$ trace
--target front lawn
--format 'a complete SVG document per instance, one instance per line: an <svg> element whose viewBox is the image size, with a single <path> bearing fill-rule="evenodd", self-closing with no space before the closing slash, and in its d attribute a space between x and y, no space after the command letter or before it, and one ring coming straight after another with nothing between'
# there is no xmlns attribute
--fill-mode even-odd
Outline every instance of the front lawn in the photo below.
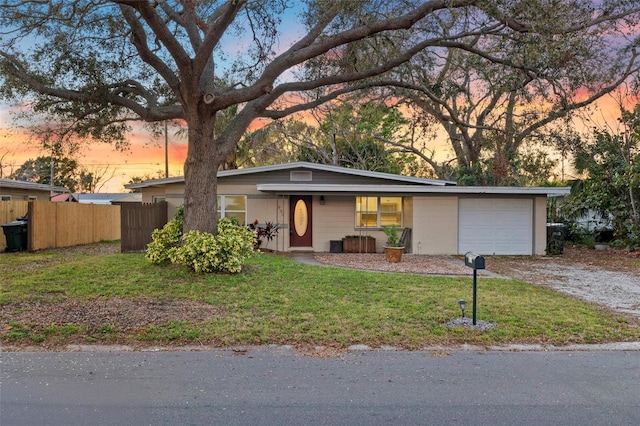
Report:
<svg viewBox="0 0 640 426"><path fill-rule="evenodd" d="M514 280L478 278L478 319L496 324L487 331L447 327L448 322L461 315L456 300L464 298L471 304L472 281L469 277L442 277L370 272L300 264L278 254L261 254L249 262L243 273L236 275L212 275L196 274L177 266L158 267L147 263L142 254L69 254L62 250L36 253L0 254L1 293L0 298L1 339L4 345L57 347L71 343L94 343L142 345L198 344L219 346L273 344L288 344L300 347L326 346L344 348L354 344L365 344L372 347L393 346L405 349L417 349L432 345L534 343L561 345L573 343L599 343L617 341L637 341L640 334L637 324L625 317L545 289Z"/></svg>

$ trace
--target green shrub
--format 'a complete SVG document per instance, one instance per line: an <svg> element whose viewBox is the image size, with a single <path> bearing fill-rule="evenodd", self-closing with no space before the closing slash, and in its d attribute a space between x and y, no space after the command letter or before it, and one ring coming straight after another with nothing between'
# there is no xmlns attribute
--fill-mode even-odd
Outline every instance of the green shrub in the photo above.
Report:
<svg viewBox="0 0 640 426"><path fill-rule="evenodd" d="M214 235L197 231L191 231L184 235L181 246L169 251L170 260L174 263L184 265L198 272L219 272L236 273L240 272L245 261L254 254L253 246L256 240L256 234L245 227L239 226L228 219L221 219L218 223L218 235Z"/></svg>
<svg viewBox="0 0 640 426"><path fill-rule="evenodd" d="M197 272L222 272L235 273L240 272L243 264L254 252L253 248L256 240L256 233L244 227L229 219L222 219L218 221L218 234L215 236L209 233L201 233L195 230L183 235L183 228L182 209L179 210L175 217L162 228L154 230L152 235L153 241L147 246L146 257L151 263L158 264L170 262L187 266Z"/></svg>
<svg viewBox="0 0 640 426"><path fill-rule="evenodd" d="M157 264L161 264L170 261L171 253L180 246L182 240L183 228L183 207L181 206L175 216L163 228L154 230L152 234L152 242L147 245L147 249L145 257L152 263Z"/></svg>

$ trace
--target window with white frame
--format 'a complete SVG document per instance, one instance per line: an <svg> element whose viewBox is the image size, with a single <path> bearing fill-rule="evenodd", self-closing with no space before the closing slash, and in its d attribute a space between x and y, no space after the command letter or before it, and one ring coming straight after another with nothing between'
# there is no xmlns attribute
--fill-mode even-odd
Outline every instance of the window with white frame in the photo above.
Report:
<svg viewBox="0 0 640 426"><path fill-rule="evenodd" d="M239 195L219 195L217 200L218 208L218 218L230 218L235 217L240 225L246 225L246 204L247 197Z"/></svg>
<svg viewBox="0 0 640 426"><path fill-rule="evenodd" d="M356 197L356 209L355 224L356 228L378 228L384 226L389 226L394 225L402 227L403 219L402 197Z"/></svg>

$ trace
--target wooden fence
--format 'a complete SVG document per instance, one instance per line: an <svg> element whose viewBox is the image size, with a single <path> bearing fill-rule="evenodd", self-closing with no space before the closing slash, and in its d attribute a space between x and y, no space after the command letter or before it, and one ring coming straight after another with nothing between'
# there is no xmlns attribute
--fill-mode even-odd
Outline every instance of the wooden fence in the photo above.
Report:
<svg viewBox="0 0 640 426"><path fill-rule="evenodd" d="M0 225L8 223L16 220L16 218L25 216L28 212L28 201L0 201ZM6 247L6 239L3 233L0 236L0 251L4 251Z"/></svg>
<svg viewBox="0 0 640 426"><path fill-rule="evenodd" d="M167 202L160 202L151 204L125 203L121 204L121 251L124 252L145 250L147 246L152 240L151 235L154 229L163 227L167 222Z"/></svg>
<svg viewBox="0 0 640 426"><path fill-rule="evenodd" d="M29 205L28 233L29 251L51 248L66 247L102 241L120 240L120 206L112 205L83 204L75 203L59 203L43 201L31 201Z"/></svg>
<svg viewBox="0 0 640 426"><path fill-rule="evenodd" d="M65 247L102 241L120 240L120 206L38 201L1 201L0 206L0 219L3 224L13 221L18 217L27 216L28 250L33 251L51 248ZM0 251L7 247L5 235L0 235Z"/></svg>

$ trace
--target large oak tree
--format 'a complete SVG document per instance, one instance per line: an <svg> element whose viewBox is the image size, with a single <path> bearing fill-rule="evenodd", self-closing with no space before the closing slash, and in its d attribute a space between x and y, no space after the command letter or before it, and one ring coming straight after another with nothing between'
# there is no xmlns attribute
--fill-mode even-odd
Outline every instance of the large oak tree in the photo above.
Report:
<svg viewBox="0 0 640 426"><path fill-rule="evenodd" d="M623 18L638 8L637 1L618 0L620 7L599 9L582 21L550 26L543 23L564 21L555 3L564 5L581 4L584 0L426 0L314 0L300 1L274 0L211 0L207 1L135 0L1 0L0 5L0 27L5 29L0 44L0 72L2 97L26 102L36 113L55 116L83 137L118 142L125 140L129 121L138 120L150 123L171 119L182 119L188 128L188 152L185 164L185 230L216 231L216 173L255 119L276 119L307 109L369 84L366 80L386 73L421 53L435 58L454 47L491 61L506 62L493 52L482 50L484 37L535 34L560 37ZM445 33L439 22L471 13L478 17L470 26L450 26ZM216 127L217 118L230 108L238 107L223 130ZM376 57L376 45L392 42L394 49ZM316 99L301 101L296 93L316 91ZM371 52L364 62L355 63L353 52ZM318 69L317 64L323 64L321 74L298 73L302 68ZM530 16L535 9L549 11L543 16ZM513 5L527 5L526 13Z"/></svg>

